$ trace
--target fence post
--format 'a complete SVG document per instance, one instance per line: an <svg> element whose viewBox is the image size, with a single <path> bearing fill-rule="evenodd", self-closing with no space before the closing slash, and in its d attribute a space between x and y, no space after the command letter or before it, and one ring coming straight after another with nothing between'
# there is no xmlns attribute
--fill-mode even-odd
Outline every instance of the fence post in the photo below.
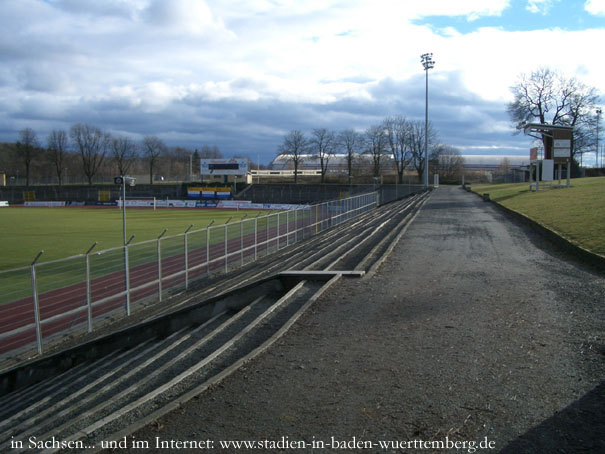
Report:
<svg viewBox="0 0 605 454"><path fill-rule="evenodd" d="M210 252L209 235L209 231L210 227L214 224L215 221L214 218L206 228L206 252L207 272L208 276L210 273L209 262L210 264Z"/></svg>
<svg viewBox="0 0 605 454"><path fill-rule="evenodd" d="M126 302L126 315L129 316L130 314L130 292L129 269L129 249L128 247L130 243L135 236L136 235L132 235L128 241L124 245L124 266L125 280Z"/></svg>
<svg viewBox="0 0 605 454"><path fill-rule="evenodd" d="M295 245L298 241L298 225L297 221L298 215L297 216L298 210L298 208L296 208L294 212L295 214Z"/></svg>
<svg viewBox="0 0 605 454"><path fill-rule="evenodd" d="M254 246L254 259L256 262L257 258L258 240L258 217L259 217L261 213L259 212L255 218L254 221L254 233L255 237Z"/></svg>
<svg viewBox="0 0 605 454"><path fill-rule="evenodd" d="M243 230L243 226L244 220L248 215L248 213L245 213L244 217L240 220L240 242L241 260L241 264L242 268L244 264L244 249Z"/></svg>
<svg viewBox="0 0 605 454"><path fill-rule="evenodd" d="M343 201L343 211L342 222L346 222L348 220L349 210L349 199L347 198L346 197Z"/></svg>
<svg viewBox="0 0 605 454"><path fill-rule="evenodd" d="M280 246L280 214L278 211L277 216L277 249L279 252Z"/></svg>
<svg viewBox="0 0 605 454"><path fill-rule="evenodd" d="M35 258L31 265L32 295L33 293L34 310L36 330L37 351L39 355L42 355L42 341L41 322L39 304L37 288L36 275L36 263L44 252L42 249Z"/></svg>
<svg viewBox="0 0 605 454"><path fill-rule="evenodd" d="M192 223L186 230L184 233L184 256L185 278L185 289L188 290L189 283L188 268L188 233L194 225Z"/></svg>
<svg viewBox="0 0 605 454"><path fill-rule="evenodd" d="M90 268L89 255L96 246L98 242L94 242L92 246L88 250L85 254L86 278L86 287L87 309L88 329L88 333L92 333L92 302L91 291L90 272Z"/></svg>
<svg viewBox="0 0 605 454"><path fill-rule="evenodd" d="M351 218L351 211L352 201L351 197L348 197L346 200L346 214L345 219L348 220Z"/></svg>
<svg viewBox="0 0 605 454"><path fill-rule="evenodd" d="M321 218L321 224L319 227L319 231L322 232L326 229L328 228L328 202L323 202L322 205L321 210L324 212L320 214Z"/></svg>
<svg viewBox="0 0 605 454"><path fill-rule="evenodd" d="M224 259L225 257L224 266L224 270L226 274L228 271L228 237L227 224L231 221L232 217L230 217L226 222L224 225L224 243L225 247L224 254L225 252Z"/></svg>
<svg viewBox="0 0 605 454"><path fill-rule="evenodd" d="M286 213L286 246L290 245L289 244L289 216L290 210L287 210Z"/></svg>
<svg viewBox="0 0 605 454"><path fill-rule="evenodd" d="M161 245L161 240L164 235L167 231L167 229L164 229L164 230L157 239L157 248L158 270L158 286L159 302L162 302L162 272Z"/></svg>

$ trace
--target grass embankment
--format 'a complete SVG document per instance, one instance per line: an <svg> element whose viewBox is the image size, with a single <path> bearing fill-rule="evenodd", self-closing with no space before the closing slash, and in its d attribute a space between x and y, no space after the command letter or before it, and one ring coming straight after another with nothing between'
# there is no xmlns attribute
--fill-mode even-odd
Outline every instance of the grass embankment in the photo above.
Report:
<svg viewBox="0 0 605 454"><path fill-rule="evenodd" d="M29 265L41 249L45 252L40 261L46 261L85 253L96 240L96 251L122 246L122 212L118 209L60 208L0 208L0 270L4 270ZM183 232L193 223L193 230L203 229L214 219L216 225L224 224L231 216L233 222L239 220L247 213L249 218L256 216L258 211L205 210L139 209L126 209L127 239L134 234L136 243L157 238L164 229L168 229L166 236L176 235ZM260 216L268 214L265 210Z"/></svg>
<svg viewBox="0 0 605 454"><path fill-rule="evenodd" d="M572 179L570 188L557 188L547 189L546 185L540 186L546 188L537 192L530 192L528 183L472 186L472 190L479 194L489 193L490 199L533 220L564 237L573 243L592 252L605 256L605 176L594 178Z"/></svg>

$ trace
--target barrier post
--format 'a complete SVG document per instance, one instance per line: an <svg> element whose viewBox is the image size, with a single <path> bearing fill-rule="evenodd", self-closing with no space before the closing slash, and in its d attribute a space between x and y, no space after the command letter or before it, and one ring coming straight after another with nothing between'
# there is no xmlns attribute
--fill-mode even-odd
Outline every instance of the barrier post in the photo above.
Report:
<svg viewBox="0 0 605 454"><path fill-rule="evenodd" d="M241 253L240 255L241 265L243 268L244 262L244 249L243 228L243 224L245 219L248 215L248 213L246 213L242 219L240 221L240 248Z"/></svg>
<svg viewBox="0 0 605 454"><path fill-rule="evenodd" d="M289 216L290 210L287 210L286 213L286 246L290 245L289 244Z"/></svg>
<svg viewBox="0 0 605 454"><path fill-rule="evenodd" d="M298 208L294 210L295 216L295 227L294 225L295 233L295 245L298 241L298 225L297 221L298 217L297 212L298 212Z"/></svg>
<svg viewBox="0 0 605 454"><path fill-rule="evenodd" d="M37 255L31 265L31 273L32 289L34 308L35 322L36 330L36 334L37 350L39 355L42 355L42 341L41 322L39 304L37 288L36 275L36 263L44 252L42 249Z"/></svg>
<svg viewBox="0 0 605 454"><path fill-rule="evenodd" d="M193 227L192 223L186 230L184 233L184 257L185 279L185 289L188 290L189 283L188 266L188 233L191 229Z"/></svg>
<svg viewBox="0 0 605 454"><path fill-rule="evenodd" d="M280 246L280 214L278 211L277 216L277 232L276 236L277 240L277 249L279 252Z"/></svg>
<svg viewBox="0 0 605 454"><path fill-rule="evenodd" d="M164 229L164 230L157 239L157 248L158 270L158 288L159 302L162 302L162 270L161 247L161 240L164 235L167 231L167 229Z"/></svg>
<svg viewBox="0 0 605 454"><path fill-rule="evenodd" d="M210 260L210 250L209 235L209 231L210 227L214 224L215 220L212 220L208 226L206 228L206 254L207 272L208 276L210 274L210 270L209 266Z"/></svg>
<svg viewBox="0 0 605 454"><path fill-rule="evenodd" d="M258 217L259 217L261 213L259 212L255 218L254 221L255 222L254 227L255 242L254 243L254 259L256 262L257 258L258 240Z"/></svg>
<svg viewBox="0 0 605 454"><path fill-rule="evenodd" d="M126 302L126 315L130 317L130 292L129 269L129 249L128 247L130 243L135 236L136 235L132 235L128 241L124 245L124 266L125 280Z"/></svg>
<svg viewBox="0 0 605 454"><path fill-rule="evenodd" d="M230 217L226 222L224 225L224 246L225 244L224 251L224 260L225 258L224 265L224 270L226 274L228 271L228 239L227 224L231 221L232 217Z"/></svg>
<svg viewBox="0 0 605 454"><path fill-rule="evenodd" d="M92 333L92 306L91 289L90 272L90 268L89 255L96 246L98 242L94 242L92 246L88 250L85 254L86 279L86 288L87 310L88 333Z"/></svg>

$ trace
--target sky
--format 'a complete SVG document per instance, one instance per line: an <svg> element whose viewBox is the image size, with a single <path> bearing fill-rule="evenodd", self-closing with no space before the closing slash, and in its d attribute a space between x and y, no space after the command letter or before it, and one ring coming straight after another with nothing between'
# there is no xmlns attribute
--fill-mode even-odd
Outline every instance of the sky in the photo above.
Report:
<svg viewBox="0 0 605 454"><path fill-rule="evenodd" d="M270 162L287 133L295 128L309 134L315 128L364 130L391 115L424 121L425 103L425 74L419 55L431 52L436 65L429 72L429 116L441 143L458 147L463 154L527 155L532 139L515 133L505 108L512 98L510 88L522 74L547 66L597 89L605 105L605 60L601 51L605 38L605 0L108 0L0 0L0 141L17 141L20 129L34 128L42 145L51 129L67 129L75 123L88 123L119 136L140 140L147 135L159 136L167 145L194 148L217 145L225 156L248 155L253 161Z"/></svg>

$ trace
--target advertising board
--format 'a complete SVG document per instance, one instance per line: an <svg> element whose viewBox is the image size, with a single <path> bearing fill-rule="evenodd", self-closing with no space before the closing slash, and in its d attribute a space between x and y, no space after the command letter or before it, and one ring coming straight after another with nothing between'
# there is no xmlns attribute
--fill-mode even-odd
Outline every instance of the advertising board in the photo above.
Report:
<svg viewBox="0 0 605 454"><path fill-rule="evenodd" d="M201 175L247 175L248 171L248 159L232 158L230 159L201 159L200 162Z"/></svg>

